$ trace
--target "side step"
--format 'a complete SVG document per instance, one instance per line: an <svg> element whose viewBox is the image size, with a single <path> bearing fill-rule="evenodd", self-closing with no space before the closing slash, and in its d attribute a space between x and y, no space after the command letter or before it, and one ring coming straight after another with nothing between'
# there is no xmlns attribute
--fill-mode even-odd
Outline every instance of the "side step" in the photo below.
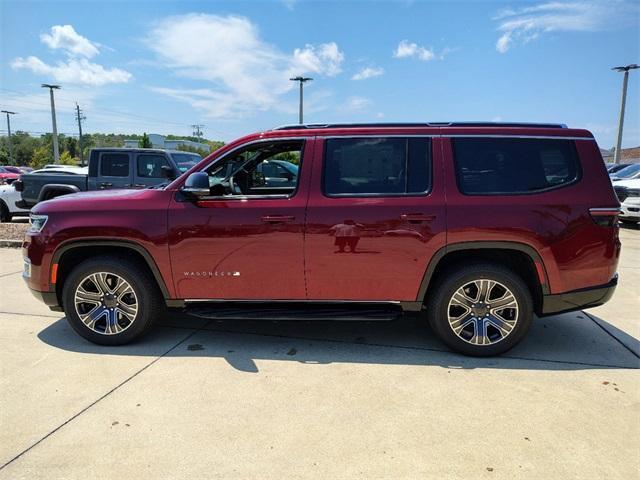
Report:
<svg viewBox="0 0 640 480"><path fill-rule="evenodd" d="M219 303L200 303L187 306L185 312L191 315L203 318L225 320L247 320L308 321L312 320L327 321L392 321L397 319L403 314L400 305L390 304L375 304L347 303L330 304L326 303L288 302L257 303L251 302L221 302Z"/></svg>

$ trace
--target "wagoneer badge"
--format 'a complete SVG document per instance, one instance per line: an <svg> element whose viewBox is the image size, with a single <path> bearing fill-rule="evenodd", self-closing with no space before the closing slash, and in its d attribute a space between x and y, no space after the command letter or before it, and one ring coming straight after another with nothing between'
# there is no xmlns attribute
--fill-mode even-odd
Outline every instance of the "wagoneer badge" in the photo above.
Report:
<svg viewBox="0 0 640 480"><path fill-rule="evenodd" d="M225 277L223 276L232 277L236 277L240 276L240 271L185 271L184 274L185 277L208 277L206 278L215 277Z"/></svg>

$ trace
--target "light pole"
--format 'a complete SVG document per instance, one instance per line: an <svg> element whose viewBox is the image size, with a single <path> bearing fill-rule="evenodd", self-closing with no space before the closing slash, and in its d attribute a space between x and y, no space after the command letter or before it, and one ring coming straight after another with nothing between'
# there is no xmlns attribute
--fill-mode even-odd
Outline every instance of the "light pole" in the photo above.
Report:
<svg viewBox="0 0 640 480"><path fill-rule="evenodd" d="M9 157L12 164L13 162L13 147L11 139L11 135L10 116L16 114L16 112L15 112L3 110L1 112L6 114L7 122L8 141L9 149Z"/></svg>
<svg viewBox="0 0 640 480"><path fill-rule="evenodd" d="M53 90L62 88L59 85L43 84L41 86L44 88L49 88L50 92L51 111L52 115L53 140L53 144L54 164L57 164L59 161L59 155L58 140L56 118L55 109L54 94Z"/></svg>
<svg viewBox="0 0 640 480"><path fill-rule="evenodd" d="M618 165L620 158L620 154L622 139L625 110L627 88L628 82L629 70L640 68L640 65L635 64L631 64L626 66L620 66L612 68L613 71L624 72L623 87L622 91L620 113L616 147L614 157L614 163Z"/></svg>
<svg viewBox="0 0 640 480"><path fill-rule="evenodd" d="M299 124L303 124L303 85L305 82L312 81L314 78L307 77L297 76L299 77L290 78L291 81L295 81L299 82Z"/></svg>

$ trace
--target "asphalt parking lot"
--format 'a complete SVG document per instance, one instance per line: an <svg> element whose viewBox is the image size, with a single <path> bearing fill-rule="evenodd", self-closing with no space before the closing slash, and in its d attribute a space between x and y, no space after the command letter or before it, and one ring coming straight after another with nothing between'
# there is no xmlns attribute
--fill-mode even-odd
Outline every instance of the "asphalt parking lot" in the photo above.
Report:
<svg viewBox="0 0 640 480"><path fill-rule="evenodd" d="M418 321L410 319L392 323L222 322L175 316L162 322L143 342L120 348L99 347L86 342L71 331L62 315L52 312L32 298L21 280L21 250L4 248L0 252L0 479L41 478L237 478L241 479L296 478L586 478L637 479L640 465L640 264L640 229L621 229L623 245L618 292L610 303L595 309L536 320L526 341L501 358L473 359L450 353Z"/></svg>

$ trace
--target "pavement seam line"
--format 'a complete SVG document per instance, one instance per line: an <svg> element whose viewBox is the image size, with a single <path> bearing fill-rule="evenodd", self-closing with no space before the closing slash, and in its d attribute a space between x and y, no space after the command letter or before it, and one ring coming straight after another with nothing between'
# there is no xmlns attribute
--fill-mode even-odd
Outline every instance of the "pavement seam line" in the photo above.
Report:
<svg viewBox="0 0 640 480"><path fill-rule="evenodd" d="M584 314L591 320L599 327L610 336L618 343L621 345L631 353L637 358L640 358L640 355L639 355L633 350L623 342L610 332L602 325L597 321L588 313L584 311L582 313Z"/></svg>
<svg viewBox="0 0 640 480"><path fill-rule="evenodd" d="M2 274L0 274L0 278L7 276L13 275L17 274L22 273L22 269L21 271L14 272Z"/></svg>
<svg viewBox="0 0 640 480"><path fill-rule="evenodd" d="M12 315L27 316L35 317L50 318L54 318L59 319L64 318L64 315L61 311L61 316L57 315L36 314L19 312L14 312L0 311L0 314Z"/></svg>
<svg viewBox="0 0 640 480"><path fill-rule="evenodd" d="M177 348L202 330L208 325L208 323L194 330L177 343L162 354L131 375L114 387L72 416L31 445L5 463L0 467L0 471L24 455L58 431L94 406L143 372Z"/></svg>
<svg viewBox="0 0 640 480"><path fill-rule="evenodd" d="M395 348L408 350L427 351L441 353L456 354L454 352L447 350L432 348L419 347L373 343L369 343L355 342L343 340L318 338L313 338L285 335L249 332L238 332L230 330L210 329L205 326L200 330L210 332L227 333L245 335L251 335L311 341L335 343L376 347L385 348ZM496 358L537 362L587 366L596 367L603 367L635 370L638 367L581 362L541 359L525 357L503 355ZM167 325L161 325L167 328L182 329L188 329L188 327L183 327Z"/></svg>

